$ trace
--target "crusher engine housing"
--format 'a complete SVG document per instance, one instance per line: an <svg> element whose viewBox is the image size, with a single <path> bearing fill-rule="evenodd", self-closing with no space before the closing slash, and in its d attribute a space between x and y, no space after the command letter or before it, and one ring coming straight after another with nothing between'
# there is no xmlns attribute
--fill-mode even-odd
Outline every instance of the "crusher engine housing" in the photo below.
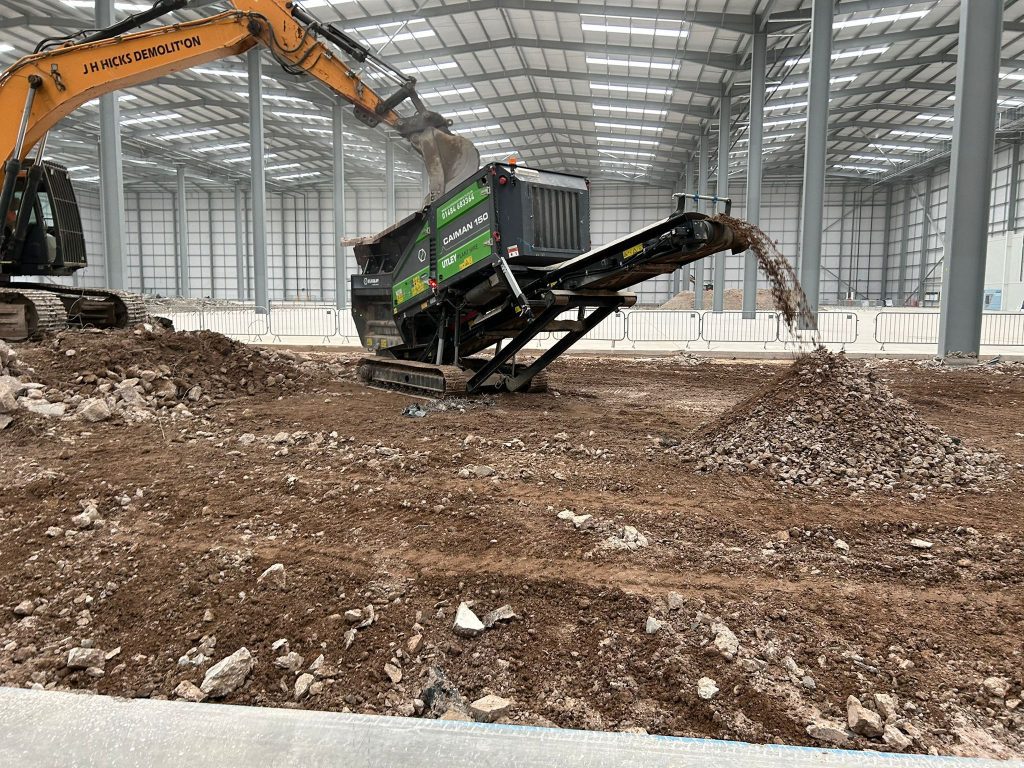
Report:
<svg viewBox="0 0 1024 768"><path fill-rule="evenodd" d="M604 246L590 249L590 184L585 177L504 163L491 163L431 204L375 236L346 242L354 247L360 273L351 277L352 312L364 348L377 354L362 361L359 372L364 381L440 395L489 390L525 391L543 389L543 370L607 316L637 301L627 288L719 251L744 251L748 244L727 224L684 209L697 196L676 195L677 207L669 216ZM558 340L534 359L517 364L516 355L540 333L558 333ZM479 354L492 347L492 355Z"/></svg>

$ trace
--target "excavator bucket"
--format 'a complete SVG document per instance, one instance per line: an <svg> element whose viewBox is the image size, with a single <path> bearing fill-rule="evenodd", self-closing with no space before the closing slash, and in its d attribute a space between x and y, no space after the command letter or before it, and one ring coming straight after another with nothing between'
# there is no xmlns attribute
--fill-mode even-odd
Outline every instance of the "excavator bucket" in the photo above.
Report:
<svg viewBox="0 0 1024 768"><path fill-rule="evenodd" d="M451 190L480 168L480 157L478 149L469 139L452 133L447 119L437 113L424 111L410 118L403 119L396 127L400 134L409 141L423 159L428 177L430 197L433 201Z"/></svg>

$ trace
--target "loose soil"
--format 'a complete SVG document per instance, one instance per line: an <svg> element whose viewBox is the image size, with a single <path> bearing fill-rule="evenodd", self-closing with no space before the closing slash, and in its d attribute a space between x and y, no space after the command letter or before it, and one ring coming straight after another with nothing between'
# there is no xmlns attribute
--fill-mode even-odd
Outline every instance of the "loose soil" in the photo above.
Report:
<svg viewBox="0 0 1024 768"><path fill-rule="evenodd" d="M927 422L1005 457L1011 468L1005 492L930 494L922 502L901 491L823 495L753 474L699 473L679 461L678 445L772 380L787 363L569 357L552 367L549 393L471 398L417 419L401 415L415 397L372 389L321 371L288 378L280 357L259 377L285 375L284 386L242 387L243 371L213 355L222 387L192 418L89 424L21 414L0 436L0 634L0 682L167 698L183 679L199 684L209 666L178 662L196 647L211 648L214 662L245 645L258 665L227 703L409 715L436 699L438 673L468 702L490 693L513 700L508 722L810 745L807 725L821 719L845 726L847 696L895 693L905 723L921 732L910 750L1007 757L1023 755L1021 699L1024 605L1024 504L1015 490L1024 456L1024 376L1019 369L938 371L919 366L874 364L873 373ZM52 387L71 386L86 362L83 341L18 345L18 354ZM464 600L480 615L508 603L518 617L471 639L452 633L453 614ZM279 638L304 658L302 672L321 654L318 692L295 702L295 674L274 665ZM92 367L129 364L117 354L127 335L111 331L89 348ZM66 668L69 650L86 642L109 653L102 673ZM377 618L345 648L345 611L371 605ZM740 641L734 661L714 650L712 625L724 622ZM624 526L636 527L648 545L632 548L607 545ZM284 563L288 581L282 591L256 578L271 564ZM79 531L71 521L93 499L103 521ZM697 697L697 681L706 675L721 689L710 702ZM319 353L312 358L351 371L355 360ZM848 747L885 749L879 741L851 735ZM997 698L983 682L1005 677L1008 690ZM494 475L458 477L466 466L494 468ZM383 670L396 661L403 677L395 684ZM16 616L13 608L31 600L33 615ZM664 623L654 635L644 632L650 616ZM422 647L410 654L407 642L422 633Z"/></svg>

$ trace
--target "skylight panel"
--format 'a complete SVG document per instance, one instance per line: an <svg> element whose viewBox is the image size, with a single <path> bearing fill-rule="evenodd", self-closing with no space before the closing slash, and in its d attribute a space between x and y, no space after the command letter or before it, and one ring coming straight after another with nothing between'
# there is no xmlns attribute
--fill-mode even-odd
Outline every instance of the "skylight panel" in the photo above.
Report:
<svg viewBox="0 0 1024 768"><path fill-rule="evenodd" d="M586 56L586 63L607 66L672 71L678 70L679 65L675 63L661 62L645 60L623 59L615 59L592 56Z"/></svg>
<svg viewBox="0 0 1024 768"><path fill-rule="evenodd" d="M174 133L159 135L154 138L167 141L194 138L219 134L220 130L213 128L206 129L197 129Z"/></svg>
<svg viewBox="0 0 1024 768"><path fill-rule="evenodd" d="M663 117L667 116L667 110L662 110L649 108L631 107L624 107L612 105L596 104L592 104L594 110L628 114L632 114L657 117Z"/></svg>
<svg viewBox="0 0 1024 768"><path fill-rule="evenodd" d="M952 140L951 134L934 132L900 129L893 129L890 134L897 136L907 136L917 138L922 138L936 140Z"/></svg>
<svg viewBox="0 0 1024 768"><path fill-rule="evenodd" d="M668 37L676 39L688 37L688 31L682 28L681 22L673 22L666 20L658 20L638 18L627 16L609 16L594 14L581 14L581 27L584 32L598 32L610 34L629 34L656 37Z"/></svg>
<svg viewBox="0 0 1024 768"><path fill-rule="evenodd" d="M626 144L644 146L660 146L660 141L628 137L597 136L597 140L600 142L621 143Z"/></svg>
<svg viewBox="0 0 1024 768"><path fill-rule="evenodd" d="M657 133L663 133L663 127L652 125L642 125L638 126L625 123L605 122L595 121L594 126L599 129L618 130L624 130Z"/></svg>
<svg viewBox="0 0 1024 768"><path fill-rule="evenodd" d="M590 82L590 89L593 91L606 92L610 93L643 96L643 97L658 96L672 96L673 89L659 88L649 86L631 85L626 85L607 83L602 83Z"/></svg>
<svg viewBox="0 0 1024 768"><path fill-rule="evenodd" d="M126 119L121 120L121 126L127 126L147 124L157 122L161 122L179 119L182 117L179 113L174 112L158 114Z"/></svg>
<svg viewBox="0 0 1024 768"><path fill-rule="evenodd" d="M769 86L768 89L775 92L803 89L809 87L808 81L793 83L783 83ZM837 85L852 82L857 79L858 75L851 75L847 76L834 77L830 78L830 85Z"/></svg>
<svg viewBox="0 0 1024 768"><path fill-rule="evenodd" d="M879 54L887 52L890 46L877 46L879 47L868 48L857 50L847 50L835 52L831 56L832 61L861 57L862 56ZM810 56L786 60L786 65L790 66L810 63Z"/></svg>
<svg viewBox="0 0 1024 768"><path fill-rule="evenodd" d="M911 19L919 19L927 16L930 10L923 10L919 11L912 11L888 14L867 18L856 19L841 21L837 21L833 23L833 30L862 27L878 24L886 24Z"/></svg>

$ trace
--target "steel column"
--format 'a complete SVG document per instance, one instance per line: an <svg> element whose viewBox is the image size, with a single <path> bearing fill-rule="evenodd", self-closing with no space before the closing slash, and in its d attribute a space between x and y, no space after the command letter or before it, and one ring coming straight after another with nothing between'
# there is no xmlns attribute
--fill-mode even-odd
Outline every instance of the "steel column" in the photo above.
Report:
<svg viewBox="0 0 1024 768"><path fill-rule="evenodd" d="M675 271L679 279L676 284L675 293L676 294L689 289L691 284L693 267L689 264ZM683 171L683 176L679 191L684 194L691 193L695 187L692 186L693 176L693 158L686 160Z"/></svg>
<svg viewBox="0 0 1024 768"><path fill-rule="evenodd" d="M702 128L701 134L699 138L698 167L698 180L697 191L699 195L703 196L707 194L709 166L709 139L707 130ZM704 307L705 259L701 259L693 263L694 275L694 309L701 311ZM698 202L694 209L699 211L702 204Z"/></svg>
<svg viewBox="0 0 1024 768"><path fill-rule="evenodd" d="M1018 195L1020 152L1020 141L1014 140L1011 146L1011 159L1008 197L1007 220L1006 228L1008 232L1015 232L1017 228L1018 214Z"/></svg>
<svg viewBox="0 0 1024 768"><path fill-rule="evenodd" d="M880 301L884 307L888 296L891 238L891 222L889 217L892 211L893 197L893 186L891 183L886 185L885 216L885 226L882 257L880 288ZM872 200L872 208L874 203Z"/></svg>
<svg viewBox="0 0 1024 768"><path fill-rule="evenodd" d="M903 223L902 228L900 258L897 279L897 298L898 306L905 306L907 299L906 287L907 265L909 246L910 206L912 198L912 186L915 182L911 181L904 184Z"/></svg>
<svg viewBox="0 0 1024 768"><path fill-rule="evenodd" d="M719 123L717 186L717 195L721 198L729 198L730 129L731 115L731 98L727 86L723 84L720 98ZM714 277L713 312L720 312L724 311L724 289L726 277L726 263L727 255L724 251L714 255Z"/></svg>
<svg viewBox="0 0 1024 768"><path fill-rule="evenodd" d="M236 298L240 301L244 300L246 281L245 246L246 238L245 233L246 221L243 198L242 187L240 183L235 185L234 190L235 222Z"/></svg>
<svg viewBox="0 0 1024 768"><path fill-rule="evenodd" d="M116 289L125 289L126 249L127 231L125 219L125 197L118 92L100 95L100 130L99 134L100 192L107 286ZM95 13L97 26L102 29L114 24L114 0L96 0Z"/></svg>
<svg viewBox="0 0 1024 768"><path fill-rule="evenodd" d="M808 302L811 318L802 320L801 326L817 327L816 315L819 307L825 174L829 101L833 14L834 0L813 0L812 9L810 63L803 185L800 274L800 281Z"/></svg>
<svg viewBox="0 0 1024 768"><path fill-rule="evenodd" d="M952 149L950 163L949 204L943 269L938 354L943 357L955 354L978 355L980 347L987 243L1003 17L1003 2L992 0L961 0Z"/></svg>
<svg viewBox="0 0 1024 768"><path fill-rule="evenodd" d="M141 204L141 193L135 192L135 204L136 222L138 250L139 288L139 292L144 294L146 290L143 249L143 226Z"/></svg>
<svg viewBox="0 0 1024 768"><path fill-rule="evenodd" d="M346 235L345 166L344 103L340 98L336 98L332 106L333 156L333 199L335 270L335 305L340 310L347 306L347 259L346 248L341 244Z"/></svg>
<svg viewBox="0 0 1024 768"><path fill-rule="evenodd" d="M931 228L932 220L929 214L933 182L933 177L930 173L926 178L923 205L922 235L920 264L917 290L918 306L923 306L925 282L928 272L927 268L928 246L931 235Z"/></svg>
<svg viewBox="0 0 1024 768"><path fill-rule="evenodd" d="M247 55L249 100L252 206L253 234L253 267L256 314L265 314L269 312L267 250L267 203L265 163L262 71L259 47L249 51Z"/></svg>
<svg viewBox="0 0 1024 768"><path fill-rule="evenodd" d="M754 18L755 31L752 36L751 57L751 83L749 117L747 179L745 209L746 220L755 225L759 224L761 200L763 133L763 113L766 85L766 58L767 32L757 31L761 19ZM756 301L758 270L757 260L752 250L747 250L744 259L742 314L743 319L754 319L756 312Z"/></svg>
<svg viewBox="0 0 1024 768"><path fill-rule="evenodd" d="M394 143L390 135L386 138L385 151L385 183L386 205L386 225L389 226L395 222L396 213L395 164L395 160Z"/></svg>
<svg viewBox="0 0 1024 768"><path fill-rule="evenodd" d="M213 199L212 193L207 190L207 200L208 230L210 247L209 254L210 278L211 283L210 290L210 298L216 298L216 271L215 267L214 230Z"/></svg>
<svg viewBox="0 0 1024 768"><path fill-rule="evenodd" d="M186 170L184 165L176 165L176 175L177 184L175 197L177 233L176 243L179 296L186 298L190 297L189 240L186 177Z"/></svg>

